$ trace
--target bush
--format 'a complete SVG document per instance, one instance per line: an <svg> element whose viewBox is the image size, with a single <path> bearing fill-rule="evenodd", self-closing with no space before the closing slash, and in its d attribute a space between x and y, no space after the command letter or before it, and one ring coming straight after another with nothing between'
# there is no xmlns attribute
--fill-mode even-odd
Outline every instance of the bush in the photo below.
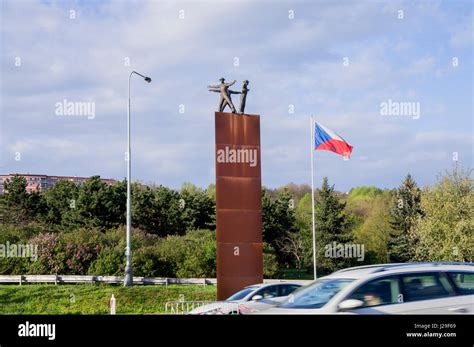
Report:
<svg viewBox="0 0 474 347"><path fill-rule="evenodd" d="M38 247L38 259L30 265L29 272L35 274L86 274L92 261L96 258L100 251L102 242L102 237L100 232L95 230L80 229L72 232L60 234L48 233L39 234L31 239L30 242Z"/></svg>
<svg viewBox="0 0 474 347"><path fill-rule="evenodd" d="M29 273L34 274L54 274L61 273L65 270L65 265L62 259L59 259L58 255L61 251L61 246L58 234L50 233L43 233L34 237L29 241L33 244L38 247L38 259L30 265Z"/></svg>
<svg viewBox="0 0 474 347"><path fill-rule="evenodd" d="M160 238L155 235L147 234L135 228L133 232L132 257L133 276L156 277L215 277L216 253L215 233L211 231L192 231L183 236L169 236L165 238ZM105 234L102 241L105 246L91 263L87 272L91 275L122 275L125 267L124 242L124 230L115 230Z"/></svg>
<svg viewBox="0 0 474 347"><path fill-rule="evenodd" d="M279 273L279 269L278 262L275 252L276 254L275 249L265 242L263 245L263 272L264 278L276 278Z"/></svg>
<svg viewBox="0 0 474 347"><path fill-rule="evenodd" d="M22 258L16 257L12 258L8 257L0 257L0 274L22 274L27 273L29 268L31 264L31 258Z"/></svg>
<svg viewBox="0 0 474 347"><path fill-rule="evenodd" d="M169 236L159 244L158 251L160 255L160 259L164 262L169 263L168 276L177 277L215 277L216 257L216 248L215 233L207 230L191 231L183 236Z"/></svg>
<svg viewBox="0 0 474 347"><path fill-rule="evenodd" d="M0 245L8 246L6 245L28 245L33 243L29 240L44 230L46 230L39 224L35 223L32 223L20 226L16 226L5 224L0 224ZM0 274L23 274L28 273L33 260L29 257L7 257L5 253L6 257L0 256Z"/></svg>
<svg viewBox="0 0 474 347"><path fill-rule="evenodd" d="M17 243L21 244L24 243L28 243L31 238L42 233L51 232L52 230L38 223L33 222L28 224L20 226L16 226L11 224L0 224L0 244L13 243Z"/></svg>
<svg viewBox="0 0 474 347"><path fill-rule="evenodd" d="M132 259L133 271L134 276L155 277L173 277L173 274L170 268L169 263L165 262L160 256L157 246L150 246L138 249L133 255Z"/></svg>
<svg viewBox="0 0 474 347"><path fill-rule="evenodd" d="M122 276L124 272L125 266L125 253L114 248L108 247L102 249L95 260L91 262L91 264L88 270L88 275L108 276Z"/></svg>

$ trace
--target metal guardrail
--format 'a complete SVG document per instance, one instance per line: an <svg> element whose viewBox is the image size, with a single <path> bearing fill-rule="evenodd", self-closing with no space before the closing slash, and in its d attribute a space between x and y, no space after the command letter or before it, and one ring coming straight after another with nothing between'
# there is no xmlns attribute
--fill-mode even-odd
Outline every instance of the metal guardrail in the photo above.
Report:
<svg viewBox="0 0 474 347"><path fill-rule="evenodd" d="M119 276L96 276L74 275L0 275L0 283L16 283L20 284L33 283L45 283L64 284L87 283L123 284L124 278ZM216 279L198 278L190 278L184 279L170 278L148 277L133 277L133 283L139 285L166 285L171 284L194 285L211 285L216 284Z"/></svg>
<svg viewBox="0 0 474 347"><path fill-rule="evenodd" d="M0 283L15 283L19 284L40 283L68 284L83 283L123 284L124 277L116 276L102 276L68 275L0 275ZM166 286L170 284L189 285L216 285L218 281L214 278L174 278L152 277L133 277L133 283L139 285L164 285ZM290 280L266 279L263 283L274 283L283 282L300 283L304 285L310 283L312 280Z"/></svg>

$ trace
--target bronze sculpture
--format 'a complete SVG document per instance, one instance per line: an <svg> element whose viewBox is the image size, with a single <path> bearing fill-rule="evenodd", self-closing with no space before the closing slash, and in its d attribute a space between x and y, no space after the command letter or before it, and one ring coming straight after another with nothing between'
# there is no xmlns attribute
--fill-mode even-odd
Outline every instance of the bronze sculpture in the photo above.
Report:
<svg viewBox="0 0 474 347"><path fill-rule="evenodd" d="M247 88L249 81L248 80L244 80L243 83L242 92L239 94L241 94L240 103L239 113L244 114L245 107L247 94L250 89Z"/></svg>
<svg viewBox="0 0 474 347"><path fill-rule="evenodd" d="M221 83L218 85L208 85L209 91L215 92L219 92L221 97L219 105L219 112L223 112L225 107L228 106L230 107L232 113L236 113L236 111L231 99L231 94L240 94L240 92L237 92L229 90L229 87L236 83L236 79L231 83L225 83L225 78L221 78L219 79Z"/></svg>

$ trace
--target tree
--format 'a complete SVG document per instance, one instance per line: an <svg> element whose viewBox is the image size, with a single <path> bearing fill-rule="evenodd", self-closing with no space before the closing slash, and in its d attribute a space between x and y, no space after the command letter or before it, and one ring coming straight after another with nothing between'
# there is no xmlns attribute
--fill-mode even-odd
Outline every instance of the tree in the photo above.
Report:
<svg viewBox="0 0 474 347"><path fill-rule="evenodd" d="M340 201L334 191L334 186L329 185L327 177L324 177L322 186L319 193L319 198L315 204L315 224L316 234L317 256L318 272L324 274L328 273L347 266L353 260L344 258L330 258L325 256L325 247L332 244L343 244L353 242L353 236L351 232L352 222L351 217L345 212L345 203Z"/></svg>
<svg viewBox="0 0 474 347"><path fill-rule="evenodd" d="M262 218L263 240L275 249L276 255L280 266L290 265L292 259L286 253L281 250L281 239L285 237L287 233L295 231L295 225L294 204L291 196L287 190L279 193L276 199L272 199L265 189L262 192Z"/></svg>
<svg viewBox="0 0 474 347"><path fill-rule="evenodd" d="M3 219L14 224L24 224L30 221L40 214L44 212L45 208L44 202L40 193L35 192L33 193L27 193L26 186L27 188L27 182L25 177L19 175L15 175L10 179L6 180L4 183L4 188L6 192L3 197L4 209L5 209Z"/></svg>
<svg viewBox="0 0 474 347"><path fill-rule="evenodd" d="M311 193L311 188L309 185L305 184L301 184L289 183L284 186L277 189L277 193L284 193L285 191L289 193L294 201L294 205L296 206L299 202L306 194Z"/></svg>
<svg viewBox="0 0 474 347"><path fill-rule="evenodd" d="M4 188L6 192L5 197L6 203L10 206L16 206L22 208L26 208L27 193L26 189L27 185L26 177L15 175L14 176L6 180L4 184Z"/></svg>
<svg viewBox="0 0 474 347"><path fill-rule="evenodd" d="M7 215L8 215L6 202L5 195L6 194L0 194L0 224L3 224L7 222Z"/></svg>
<svg viewBox="0 0 474 347"><path fill-rule="evenodd" d="M279 272L279 266L275 250L273 247L266 243L263 243L263 274L264 278L278 278L277 276Z"/></svg>
<svg viewBox="0 0 474 347"><path fill-rule="evenodd" d="M313 250L312 227L312 212L311 203L312 205L311 193L307 193L300 200L296 208L295 213L296 222L295 223L298 235L291 235L301 241L302 245L301 260L301 267L308 269L312 269L313 265ZM314 194L317 195L317 192Z"/></svg>
<svg viewBox="0 0 474 347"><path fill-rule="evenodd" d="M421 191L416 183L409 173L404 181L395 193L390 212L390 224L393 231L388 245L389 249L389 259L393 262L406 262L412 260L416 246L416 239L411 231L415 223L423 214L421 207Z"/></svg>
<svg viewBox="0 0 474 347"><path fill-rule="evenodd" d="M211 198L207 192L195 186L188 183L182 187L180 194L181 200L180 201L180 205L182 212L182 219L185 226L186 230L193 230L206 229L215 230L215 201Z"/></svg>
<svg viewBox="0 0 474 347"><path fill-rule="evenodd" d="M364 244L367 254L371 254L371 259L365 259L378 263L384 263L388 262L388 243L390 239L392 230L389 221L390 216L391 192L388 190L364 201L367 205L367 215L360 226L355 231L356 238L358 243Z"/></svg>
<svg viewBox="0 0 474 347"><path fill-rule="evenodd" d="M414 259L421 261L474 261L474 250L474 181L471 177L472 170L464 171L455 167L453 171L441 176L433 187L428 187L423 190L421 200L421 206L424 212L424 216L416 221L413 232L419 240Z"/></svg>
<svg viewBox="0 0 474 347"><path fill-rule="evenodd" d="M76 206L79 189L75 183L67 180L60 180L52 187L44 192L43 194L47 208L43 218L47 223L66 226L73 224L73 216Z"/></svg>
<svg viewBox="0 0 474 347"><path fill-rule="evenodd" d="M370 215L372 209L373 201L384 192L380 189L373 186L362 186L351 189L349 193L345 196L346 208L354 214L359 217L362 222Z"/></svg>
<svg viewBox="0 0 474 347"><path fill-rule="evenodd" d="M281 251L294 259L294 262L297 269L301 269L303 262L306 249L305 248L305 244L304 239L302 235L303 234L298 231L294 232L287 232L286 235L281 238L277 241L278 246Z"/></svg>
<svg viewBox="0 0 474 347"><path fill-rule="evenodd" d="M113 186L109 186L100 180L100 176L92 176L80 187L75 205L73 223L78 226L82 225L90 227L96 227L104 230L108 228L116 227L125 223L125 214L126 196L125 181Z"/></svg>
<svg viewBox="0 0 474 347"><path fill-rule="evenodd" d="M183 235L186 231L186 226L183 219L183 211L186 205L185 200L182 201L179 193L166 187L161 186L154 188L133 184L132 217L133 225L149 233L155 234L159 236L176 235Z"/></svg>

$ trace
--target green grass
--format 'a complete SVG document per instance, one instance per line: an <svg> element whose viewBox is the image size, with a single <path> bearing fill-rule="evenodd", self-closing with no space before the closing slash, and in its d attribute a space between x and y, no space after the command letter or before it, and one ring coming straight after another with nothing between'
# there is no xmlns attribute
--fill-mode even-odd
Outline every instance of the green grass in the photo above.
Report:
<svg viewBox="0 0 474 347"><path fill-rule="evenodd" d="M190 285L171 285L167 287L160 285L153 285L126 287L117 285L95 284L60 285L38 284L27 284L23 285L0 285L0 314L109 314L109 299L114 294L116 301L116 314L156 314L165 313L165 302L178 300L184 296L184 300L216 300L216 287L211 285L206 286Z"/></svg>

